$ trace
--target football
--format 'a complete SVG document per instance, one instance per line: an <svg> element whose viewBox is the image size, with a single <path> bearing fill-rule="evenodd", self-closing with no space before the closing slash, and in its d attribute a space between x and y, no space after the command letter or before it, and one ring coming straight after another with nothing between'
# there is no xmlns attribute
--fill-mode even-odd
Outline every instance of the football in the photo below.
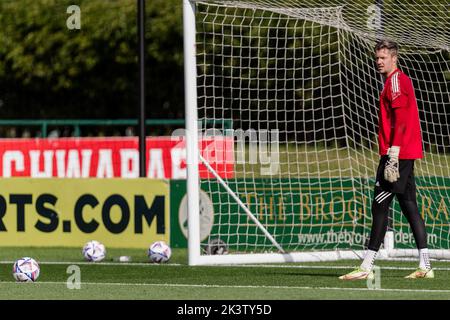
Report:
<svg viewBox="0 0 450 320"><path fill-rule="evenodd" d="M162 263L166 262L170 259L171 255L171 248L163 241L157 241L153 243L149 246L148 252L148 256L151 262L158 263Z"/></svg>
<svg viewBox="0 0 450 320"><path fill-rule="evenodd" d="M87 242L84 246L82 250L83 257L88 261L93 262L98 262L104 259L106 255L106 251L105 246L101 243L95 240L94 240Z"/></svg>
<svg viewBox="0 0 450 320"><path fill-rule="evenodd" d="M40 272L40 268L38 263L32 258L28 257L23 257L23 258L16 260L13 266L13 275L14 279L18 282L35 282L39 276Z"/></svg>
<svg viewBox="0 0 450 320"><path fill-rule="evenodd" d="M215 238L210 240L206 246L206 254L211 255L223 255L228 254L228 247L226 243L222 240L218 238Z"/></svg>

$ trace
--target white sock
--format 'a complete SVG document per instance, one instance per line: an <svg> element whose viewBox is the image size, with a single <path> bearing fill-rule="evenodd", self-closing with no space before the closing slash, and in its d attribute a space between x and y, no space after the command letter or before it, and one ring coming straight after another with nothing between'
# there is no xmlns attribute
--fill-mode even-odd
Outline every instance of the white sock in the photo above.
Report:
<svg viewBox="0 0 450 320"><path fill-rule="evenodd" d="M377 251L369 250L368 250L364 259L360 267L363 269L367 271L371 271L372 270L375 259L378 252Z"/></svg>
<svg viewBox="0 0 450 320"><path fill-rule="evenodd" d="M422 249L419 249L419 255L420 259L419 268L428 270L431 269L431 265L429 260L429 256L428 249L426 248Z"/></svg>

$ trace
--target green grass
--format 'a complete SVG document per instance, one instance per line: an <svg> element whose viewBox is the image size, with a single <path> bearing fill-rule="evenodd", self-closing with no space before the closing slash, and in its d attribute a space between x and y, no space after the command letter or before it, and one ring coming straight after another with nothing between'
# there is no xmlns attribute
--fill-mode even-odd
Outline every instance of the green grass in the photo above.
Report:
<svg viewBox="0 0 450 320"><path fill-rule="evenodd" d="M3 248L0 252L0 299L102 299L203 300L255 300L342 299L450 299L450 263L434 262L436 279L411 280L402 278L413 271L418 262L392 262L380 261L376 264L381 267L381 281L379 290L368 289L366 281L343 282L338 276L349 271L359 261L341 261L333 262L247 266L198 266L192 267L187 265L186 249L175 249L169 264L157 265L148 263L145 250L123 249L108 249L108 257L101 263L85 263L81 257L80 250L71 248ZM12 261L23 256L31 256L41 263L41 274L36 283L16 283L11 275ZM74 264L80 267L81 289L68 289L66 283L69 276L67 267ZM120 255L131 255L132 263L116 263L112 258Z"/></svg>
<svg viewBox="0 0 450 320"><path fill-rule="evenodd" d="M302 177L309 176L317 178L322 178L346 176L353 176L358 177L362 176L373 177L379 162L378 150L376 146L366 147L357 149L333 147L324 147L323 144L312 145L289 143L281 143L279 147L279 169L275 176L278 177ZM415 172L417 176L450 176L450 155L431 153L426 152L424 158L416 162L416 167ZM245 163L238 163L238 148L235 149L235 155L236 159L235 170L236 177L243 178L251 176L256 177L267 178L267 175L262 175L261 167L269 167L260 163L257 152L253 154L253 158L251 162L249 146L245 146Z"/></svg>

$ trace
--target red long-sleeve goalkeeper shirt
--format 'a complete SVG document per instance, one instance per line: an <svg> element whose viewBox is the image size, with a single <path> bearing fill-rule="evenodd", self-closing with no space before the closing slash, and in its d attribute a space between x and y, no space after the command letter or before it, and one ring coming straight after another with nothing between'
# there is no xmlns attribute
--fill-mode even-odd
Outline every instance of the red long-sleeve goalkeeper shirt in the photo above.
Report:
<svg viewBox="0 0 450 320"><path fill-rule="evenodd" d="M379 155L386 155L387 151L390 146L399 146L400 150L399 159L418 159L423 157L421 130L417 103L411 79L397 68L394 72L387 77L383 90L380 96L379 127L378 139L379 141Z"/></svg>

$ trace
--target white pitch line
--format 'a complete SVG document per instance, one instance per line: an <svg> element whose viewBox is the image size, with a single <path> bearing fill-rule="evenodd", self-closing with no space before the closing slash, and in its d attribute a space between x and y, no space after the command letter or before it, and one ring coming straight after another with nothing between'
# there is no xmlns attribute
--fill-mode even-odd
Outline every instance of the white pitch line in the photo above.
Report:
<svg viewBox="0 0 450 320"><path fill-rule="evenodd" d="M259 286L251 285L221 285L199 284L183 284L161 283L109 283L87 282L81 282L81 286L85 285L106 286L140 286L163 287L175 287L198 288L219 288L242 289L275 289L298 290L326 290L349 291L370 291L374 292L378 291L387 292L391 291L396 292L433 293L450 293L450 290L436 289L437 290L427 289L411 289L383 288L376 289L360 288L351 288L329 287L319 287L297 286L267 286L263 285ZM66 282L39 281L34 283L20 283L9 281L0 281L0 286L5 284L24 285L44 285L48 284L55 285L67 285Z"/></svg>
<svg viewBox="0 0 450 320"><path fill-rule="evenodd" d="M164 265L169 266L183 266L182 264L168 263L160 264L147 262L149 263L145 263L119 262L97 262L75 261L62 262L58 261L39 261L37 262L41 265L88 265L93 266L97 265L104 266L158 266ZM0 264L14 264L15 261L0 261Z"/></svg>
<svg viewBox="0 0 450 320"><path fill-rule="evenodd" d="M161 264L156 263L120 262L96 262L74 261L70 262L48 261L38 262L41 265L76 265L99 266L152 266L189 267L187 264L165 263ZM229 265L220 265L198 266L194 267L204 267L208 268L215 267L233 267L240 268L249 267L256 268L254 267L265 268L277 268L320 269L354 269L357 265L344 266L322 265L296 265L274 264L270 265L264 264L243 264L241 265L231 264ZM380 266L380 269L389 270L416 270L418 267L407 267L385 266ZM434 267L433 270L440 271L450 271L450 267ZM14 264L14 261L0 261L0 264Z"/></svg>
<svg viewBox="0 0 450 320"><path fill-rule="evenodd" d="M240 267L254 267L277 268L290 268L311 269L353 269L357 267L357 265L345 266L311 265L256 265L240 265ZM379 266L380 269L389 270L417 270L417 267L406 267L386 266ZM433 270L444 271L450 271L450 267L433 267ZM226 266L237 266L235 265L223 265Z"/></svg>

